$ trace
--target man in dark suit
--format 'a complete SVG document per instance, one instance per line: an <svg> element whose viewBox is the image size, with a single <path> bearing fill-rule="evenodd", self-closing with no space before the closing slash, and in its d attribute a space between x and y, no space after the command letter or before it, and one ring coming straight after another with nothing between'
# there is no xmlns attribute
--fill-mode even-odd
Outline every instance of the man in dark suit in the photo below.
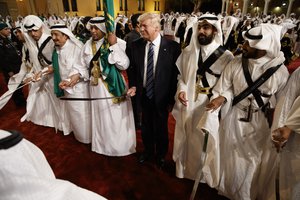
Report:
<svg viewBox="0 0 300 200"><path fill-rule="evenodd" d="M0 63L0 72L2 71L6 83L8 84L9 80L11 77L19 72L22 61L22 55L21 51L17 47L17 42L10 40L11 30L5 22L0 22L0 58L1 56ZM16 90L12 96L12 98L16 106L24 106L26 105L26 101L22 90L21 89L17 90Z"/></svg>
<svg viewBox="0 0 300 200"><path fill-rule="evenodd" d="M140 38L141 36L139 28L139 25L137 20L138 18L141 14L139 13L132 15L130 19L131 23L132 29L124 38L125 42L126 40L126 45L129 46L130 46L132 42Z"/></svg>
<svg viewBox="0 0 300 200"><path fill-rule="evenodd" d="M174 104L174 96L176 92L178 71L175 63L181 52L179 44L165 38L160 35L160 19L159 15L150 13L143 13L138 19L140 27L141 38L133 42L131 46L126 49L130 61L132 69L129 81L130 88L127 93L132 96L136 93L136 97L138 108L141 108L142 116L142 138L144 146L144 151L138 162L143 163L156 153L157 163L160 168L164 167L165 159L168 149L168 115Z"/></svg>
<svg viewBox="0 0 300 200"><path fill-rule="evenodd" d="M132 30L126 35L124 39L126 42L126 47L127 49L130 45L131 47L132 42L140 38L141 38L140 29L139 31L138 17L142 14L138 13L133 15L132 15L130 19L131 20ZM141 113L138 111L142 110L137 108L136 97L133 97L131 98L133 110L134 116L135 126L136 130L141 129ZM132 68L130 65L129 68L127 70L127 75L130 76L131 74ZM132 77L128 77L129 81L131 78Z"/></svg>

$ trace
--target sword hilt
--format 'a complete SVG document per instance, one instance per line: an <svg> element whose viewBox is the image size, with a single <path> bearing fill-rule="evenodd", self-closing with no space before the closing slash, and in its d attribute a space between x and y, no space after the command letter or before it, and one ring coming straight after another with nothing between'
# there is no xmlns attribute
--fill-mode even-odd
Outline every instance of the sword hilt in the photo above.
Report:
<svg viewBox="0 0 300 200"><path fill-rule="evenodd" d="M253 111L252 106L252 98L248 98L249 104L247 108L247 118L239 118L239 121L246 122L251 122L252 118Z"/></svg>

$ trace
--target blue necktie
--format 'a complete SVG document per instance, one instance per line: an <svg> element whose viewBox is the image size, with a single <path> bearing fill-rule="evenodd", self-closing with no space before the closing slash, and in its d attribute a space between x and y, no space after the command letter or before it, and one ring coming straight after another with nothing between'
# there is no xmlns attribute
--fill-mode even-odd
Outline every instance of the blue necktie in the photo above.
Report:
<svg viewBox="0 0 300 200"><path fill-rule="evenodd" d="M146 82L146 96L150 99L152 99L154 92L154 78L153 73L154 61L153 57L154 53L153 47L153 43L150 43L149 46L147 60L147 65Z"/></svg>

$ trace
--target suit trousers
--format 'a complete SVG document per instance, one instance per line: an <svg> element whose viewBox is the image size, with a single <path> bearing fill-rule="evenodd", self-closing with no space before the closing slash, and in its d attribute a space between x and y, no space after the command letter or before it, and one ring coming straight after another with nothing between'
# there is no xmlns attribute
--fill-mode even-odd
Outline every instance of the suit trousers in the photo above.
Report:
<svg viewBox="0 0 300 200"><path fill-rule="evenodd" d="M169 144L168 135L168 112L167 108L162 109L158 109L156 105L154 100L155 96L150 100L144 93L142 100L142 138L144 146L144 152L151 155L155 152L158 158L164 158L168 151L168 142Z"/></svg>

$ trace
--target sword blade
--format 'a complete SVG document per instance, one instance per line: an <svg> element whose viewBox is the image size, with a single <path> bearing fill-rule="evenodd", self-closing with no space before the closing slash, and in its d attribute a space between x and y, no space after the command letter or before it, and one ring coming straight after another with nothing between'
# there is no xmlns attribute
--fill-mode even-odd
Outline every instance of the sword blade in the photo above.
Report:
<svg viewBox="0 0 300 200"><path fill-rule="evenodd" d="M203 171L202 170L206 160L207 154L207 146L208 142L209 132L204 129L201 130L205 133L204 138L204 140L203 147L201 155L201 161L196 177L193 188L192 192L190 196L190 200L193 200L196 194L200 180L201 180L203 175Z"/></svg>
<svg viewBox="0 0 300 200"><path fill-rule="evenodd" d="M111 97L103 97L87 98L74 98L62 97L58 98L61 100L74 101L87 101L102 100L112 99L119 98L123 98L128 96L126 95L121 95L123 96Z"/></svg>
<svg viewBox="0 0 300 200"><path fill-rule="evenodd" d="M22 82L20 83L10 83L6 85L18 85L22 84Z"/></svg>
<svg viewBox="0 0 300 200"><path fill-rule="evenodd" d="M280 149L277 153L276 160L276 166L277 164L276 168L277 167L275 182L275 196L276 200L280 200L280 184L279 180L280 174L280 159L281 161L280 153L281 155L280 151Z"/></svg>
<svg viewBox="0 0 300 200"><path fill-rule="evenodd" d="M33 81L29 81L29 82L18 87L14 90L7 94L6 96L0 98L3 99L8 97L16 91L31 83Z"/></svg>

